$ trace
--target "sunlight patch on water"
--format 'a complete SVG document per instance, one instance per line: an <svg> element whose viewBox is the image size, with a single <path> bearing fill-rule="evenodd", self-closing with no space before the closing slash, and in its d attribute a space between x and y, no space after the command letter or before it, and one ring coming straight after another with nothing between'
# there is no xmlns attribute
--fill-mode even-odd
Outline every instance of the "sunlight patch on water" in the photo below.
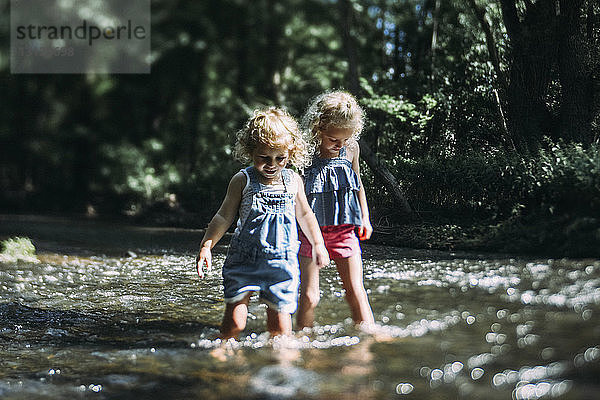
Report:
<svg viewBox="0 0 600 400"><path fill-rule="evenodd" d="M109 258L99 256L85 257L50 255L40 255L41 263L36 265L19 263L6 263L0 272L0 301L10 302L15 301L32 307L76 309L82 311L91 311L101 309L118 311L120 303L122 309L131 312L146 310L158 306L167 302L181 308L194 299L195 294L202 290L204 301L213 301L221 298L220 281L220 271L215 269L205 280L201 281L197 278L193 264L193 259L188 256L166 255L136 255L135 257ZM220 263L225 256L216 254L215 263Z"/></svg>
<svg viewBox="0 0 600 400"><path fill-rule="evenodd" d="M401 383L396 386L396 393L400 395L407 395L412 393L414 389L414 387L412 384L408 383Z"/></svg>
<svg viewBox="0 0 600 400"><path fill-rule="evenodd" d="M490 380L490 386L497 390L508 389L512 390L512 399L538 399L546 397L558 397L563 395L571 389L573 382L560 378L571 373L576 368L582 368L585 364L589 364L600 360L600 348L595 345L576 355L573 360L556 361L546 365L530 366L524 366L518 369L507 369L494 373ZM428 381L431 388L435 389L445 384L456 385L462 394L469 394L473 389L473 383L492 373L485 370L489 367L492 372L494 367L500 354L486 353L471 356L464 365L459 361L450 362L438 368L420 367L419 374Z"/></svg>
<svg viewBox="0 0 600 400"><path fill-rule="evenodd" d="M260 334L253 333L245 337L240 340L230 339L224 342L220 339L200 339L195 343L190 344L192 348L211 349L223 347L232 350L238 350L243 348L254 349L264 348L283 349L326 349L336 347L344 347L353 346L361 342L360 337L347 335L342 336L326 335L321 334L313 338L307 335L295 336L279 336L272 339L268 332ZM343 333L343 328L338 331Z"/></svg>
<svg viewBox="0 0 600 400"><path fill-rule="evenodd" d="M252 333L238 340L232 339L224 342L220 339L210 339L210 335L204 335L194 343L190 344L192 348L212 349L224 346L229 349L236 350L243 348L256 349L266 347L296 349L324 349L354 346L361 342L361 337L373 337L377 340L386 340L409 337L418 338L431 333L443 331L458 324L463 320L460 312L456 311L437 319L430 320L424 319L414 321L404 326L385 325L377 324L366 326L361 326L356 334L347 334L357 329L347 323L335 325L316 326L312 328L306 328L297 335L271 338L267 332L260 334Z"/></svg>
<svg viewBox="0 0 600 400"><path fill-rule="evenodd" d="M592 319L593 311L587 307L600 305L600 262L577 264L567 263L563 260L549 260L545 263L519 263L513 260L505 261L470 260L454 260L434 262L427 260L404 259L400 261L374 261L366 262L365 280L375 280L397 284L435 287L440 288L455 288L463 292L471 290L484 290L490 293L500 293L503 300L513 303L518 302L527 305L540 305L561 308L570 308L581 314L584 319ZM387 293L391 285L380 284L376 289L378 293Z"/></svg>
<svg viewBox="0 0 600 400"><path fill-rule="evenodd" d="M568 380L560 379L570 368L567 362L555 362L547 365L531 367L525 366L517 370L505 370L495 373L490 380L491 387L498 390L511 389L513 399L537 399L545 397L559 397L570 390L572 382ZM444 385L455 385L464 396L472 393L475 389L474 383L484 377L487 373L483 367L494 362L495 358L493 354L485 353L471 357L468 361L466 367L459 361L445 364L438 368L421 367L420 375L427 380L431 389L436 389Z"/></svg>
<svg viewBox="0 0 600 400"><path fill-rule="evenodd" d="M452 287L457 287L463 290L476 287L485 289L492 292L500 288L505 288L518 285L521 280L516 274L517 270L515 266L497 264L485 261L471 261L467 260L461 261L442 261L438 262L411 260L406 259L399 262L383 262L371 264L364 279L388 279L410 283L414 283L419 286Z"/></svg>

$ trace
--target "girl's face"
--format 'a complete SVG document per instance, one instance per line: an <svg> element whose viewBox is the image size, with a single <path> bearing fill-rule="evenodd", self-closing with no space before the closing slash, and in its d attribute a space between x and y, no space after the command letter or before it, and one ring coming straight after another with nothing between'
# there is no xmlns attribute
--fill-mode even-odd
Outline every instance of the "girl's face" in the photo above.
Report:
<svg viewBox="0 0 600 400"><path fill-rule="evenodd" d="M286 166L289 160L289 150L285 147L277 147L273 148L263 144L258 144L254 150L252 156L253 163L255 168L259 173L269 184L278 178L282 169Z"/></svg>
<svg viewBox="0 0 600 400"><path fill-rule="evenodd" d="M330 157L337 157L341 148L345 146L352 136L354 131L350 128L329 128L326 130L321 132L321 144L320 148L321 156Z"/></svg>

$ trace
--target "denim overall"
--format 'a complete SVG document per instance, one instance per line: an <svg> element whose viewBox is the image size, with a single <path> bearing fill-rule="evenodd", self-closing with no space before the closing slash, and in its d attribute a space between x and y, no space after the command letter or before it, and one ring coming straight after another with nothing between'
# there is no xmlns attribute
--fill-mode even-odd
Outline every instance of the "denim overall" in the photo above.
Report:
<svg viewBox="0 0 600 400"><path fill-rule="evenodd" d="M358 176L352 168L352 162L346 158L346 147L341 147L338 157L330 158L314 158L312 164L305 172L305 189L308 202L318 221L320 226L327 226L348 224L358 226L362 226L362 215L358 199L358 192L360 188L360 182Z"/></svg>
<svg viewBox="0 0 600 400"><path fill-rule="evenodd" d="M292 184L293 171L286 169L281 170L285 193L272 193L267 191L267 186L259 183L258 173L252 165L244 170L248 177L251 200L251 209L241 228L234 233L223 268L223 276L225 291L224 295L226 303L232 303L241 300L248 291L259 291L262 302L280 312L292 314L296 310L299 281L299 269L297 256L299 245L295 212L295 194L288 191Z"/></svg>

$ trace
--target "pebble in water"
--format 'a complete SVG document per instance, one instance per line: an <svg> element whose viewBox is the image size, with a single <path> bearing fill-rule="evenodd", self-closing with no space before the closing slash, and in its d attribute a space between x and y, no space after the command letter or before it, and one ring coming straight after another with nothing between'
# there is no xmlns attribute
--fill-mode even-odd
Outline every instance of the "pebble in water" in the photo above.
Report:
<svg viewBox="0 0 600 400"><path fill-rule="evenodd" d="M300 394L308 395L312 395L317 392L320 379L316 373L289 365L274 365L261 368L250 380L250 389L255 393L264 395L270 398L292 398Z"/></svg>

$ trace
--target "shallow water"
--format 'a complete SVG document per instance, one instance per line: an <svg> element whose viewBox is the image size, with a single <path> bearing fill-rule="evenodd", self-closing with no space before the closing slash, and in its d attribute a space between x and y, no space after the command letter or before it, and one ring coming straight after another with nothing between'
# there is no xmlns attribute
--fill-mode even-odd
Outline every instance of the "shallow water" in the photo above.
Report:
<svg viewBox="0 0 600 400"><path fill-rule="evenodd" d="M286 339L270 340L265 333L265 308L254 299L251 303L249 325L239 341L223 344L214 339L223 311L220 271L226 247L218 246L214 260L215 268L203 282L196 277L193 262L201 232L127 227L116 225L48 219L14 219L3 217L0 236L28 235L37 246L39 263L16 261L0 263L0 397L8 399L120 398L260 399L267 398L346 399L445 399L468 398L505 399L596 399L600 390L600 260L556 260L418 251L380 246L364 246L365 281L379 329L369 334L353 328L334 266L321 270L322 299L317 311L315 328Z"/></svg>

